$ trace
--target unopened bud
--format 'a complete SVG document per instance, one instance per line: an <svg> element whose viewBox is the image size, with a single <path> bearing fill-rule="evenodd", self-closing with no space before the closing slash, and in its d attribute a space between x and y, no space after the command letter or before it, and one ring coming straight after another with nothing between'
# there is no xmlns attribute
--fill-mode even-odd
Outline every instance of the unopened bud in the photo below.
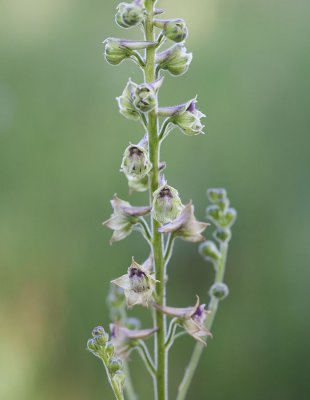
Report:
<svg viewBox="0 0 310 400"><path fill-rule="evenodd" d="M113 356L115 351L114 346L111 341L110 341L105 344L105 352L108 358L112 357Z"/></svg>
<svg viewBox="0 0 310 400"><path fill-rule="evenodd" d="M210 289L209 293L211 297L214 297L220 300L222 300L228 296L229 292L229 290L226 284L222 283L214 283Z"/></svg>
<svg viewBox="0 0 310 400"><path fill-rule="evenodd" d="M155 42L141 41L128 40L124 39L112 38L108 38L103 42L105 45L105 50L104 54L107 61L108 62L113 65L119 65L123 60L132 56L134 50L139 50L154 46L156 44Z"/></svg>
<svg viewBox="0 0 310 400"><path fill-rule="evenodd" d="M138 178L143 178L148 174L151 169L151 163L150 163L147 150L143 147L138 145L131 145L126 148L124 153L122 162L121 167L121 171L123 171L127 177Z"/></svg>
<svg viewBox="0 0 310 400"><path fill-rule="evenodd" d="M218 261L221 257L221 254L216 245L213 241L204 241L199 247L199 251L202 256L207 260L213 262L213 263Z"/></svg>
<svg viewBox="0 0 310 400"><path fill-rule="evenodd" d="M105 334L105 331L103 327L102 326L98 326L94 328L92 332L92 336L95 337L99 335Z"/></svg>
<svg viewBox="0 0 310 400"><path fill-rule="evenodd" d="M142 84L137 87L135 92L134 95L134 106L138 109L143 112L148 112L155 108L156 104L156 94L154 90L147 84Z"/></svg>
<svg viewBox="0 0 310 400"><path fill-rule="evenodd" d="M218 201L227 199L227 193L225 189L221 188L211 188L209 189L208 189L207 193L209 200L213 203L217 203Z"/></svg>
<svg viewBox="0 0 310 400"><path fill-rule="evenodd" d="M179 196L178 191L172 187L168 185L163 185L156 190L153 194L152 214L154 219L163 224L169 223L178 217L182 211L183 207L182 203Z"/></svg>
<svg viewBox="0 0 310 400"><path fill-rule="evenodd" d="M188 30L185 21L181 19L176 19L174 20L169 20L163 21L163 34L169 39L173 41L178 43L183 41L187 38L188 32Z"/></svg>
<svg viewBox="0 0 310 400"><path fill-rule="evenodd" d="M101 347L94 338L87 340L87 346L88 350L92 351L93 352L98 352L101 348Z"/></svg>
<svg viewBox="0 0 310 400"><path fill-rule="evenodd" d="M216 205L212 205L208 207L207 208L206 210L207 218L210 220L216 224L217 224L220 218L220 208Z"/></svg>
<svg viewBox="0 0 310 400"><path fill-rule="evenodd" d="M125 28L129 28L138 24L142 22L144 17L144 11L142 7L135 5L137 4L124 3L124 2L119 4L117 8L117 12L115 18L116 23L121 27Z"/></svg>
<svg viewBox="0 0 310 400"><path fill-rule="evenodd" d="M217 228L214 233L213 235L216 240L220 242L229 242L231 239L232 234L230 229Z"/></svg>
<svg viewBox="0 0 310 400"><path fill-rule="evenodd" d="M185 47L181 44L176 44L168 49L158 54L157 53L156 62L160 69L167 70L173 75L182 75L187 71L192 60L192 53L188 53Z"/></svg>
<svg viewBox="0 0 310 400"><path fill-rule="evenodd" d="M108 341L109 337L107 333L105 333L100 335L99 335L95 337L95 339L98 345L102 346Z"/></svg>
<svg viewBox="0 0 310 400"><path fill-rule="evenodd" d="M118 358L116 358L112 357L107 364L108 369L111 374L114 374L119 371L122 367L122 361Z"/></svg>

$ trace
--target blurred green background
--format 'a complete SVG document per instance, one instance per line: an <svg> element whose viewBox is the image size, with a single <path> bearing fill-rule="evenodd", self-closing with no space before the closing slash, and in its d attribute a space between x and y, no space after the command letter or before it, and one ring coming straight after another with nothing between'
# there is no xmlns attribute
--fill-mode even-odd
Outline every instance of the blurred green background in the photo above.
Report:
<svg viewBox="0 0 310 400"><path fill-rule="evenodd" d="M141 74L129 61L114 69L103 61L101 40L109 36L127 36L129 32L119 30L112 22L117 1L47 0L2 0L0 7L1 74L0 79L0 396L4 400L58 400L113 399L102 366L84 349L92 328L99 323L109 324L105 300L110 280L124 273L133 254L140 263L147 255L147 248L137 233L110 248L108 243L111 232L100 225L111 213L109 201L114 192L128 199L126 180L119 171L122 153L129 141L136 142L142 135L141 126L118 115L115 98L121 92L129 76L140 82ZM188 398L218 400L307 400L310 393L309 368L309 233L310 207L309 68L310 4L308 0L287 1L283 0L163 0L157 4L167 10L167 17L182 17L187 20L191 34L186 46L195 54L190 70L184 77L174 78L167 76L160 97L162 105L177 104L199 94L199 109L208 114L206 137L189 138L176 131L166 141L162 158L168 162L166 174L169 183L178 188L184 203L193 198L198 218L204 218L207 187L225 186L239 214L233 237L226 280L231 294L221 305L213 330L214 337L203 357ZM193 304L196 292L206 301L206 292L212 281L214 271L197 253L197 246L179 242L169 270L168 303L179 306ZM170 355L171 399L175 398L176 388L194 344L192 338L181 338ZM132 375L143 399L152 399L151 382L139 360L133 355ZM138 205L146 201L146 194L133 194L130 201ZM140 35L133 29L128 36ZM143 319L147 311L139 309Z"/></svg>

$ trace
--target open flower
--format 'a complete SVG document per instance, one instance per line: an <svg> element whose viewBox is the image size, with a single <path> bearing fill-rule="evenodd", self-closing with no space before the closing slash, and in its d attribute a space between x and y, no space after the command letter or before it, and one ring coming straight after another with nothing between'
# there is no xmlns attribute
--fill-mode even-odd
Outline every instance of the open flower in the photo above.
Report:
<svg viewBox="0 0 310 400"><path fill-rule="evenodd" d="M159 228L158 231L161 233L171 233L182 238L183 240L191 242L199 242L206 239L200 234L206 229L206 227L210 224L206 223L197 221L194 215L194 207L190 201L183 209L179 216L171 222Z"/></svg>
<svg viewBox="0 0 310 400"><path fill-rule="evenodd" d="M169 316L178 318L180 325L185 329L187 333L193 337L198 341L206 345L206 342L202 338L206 336L213 336L210 332L204 325L206 318L209 313L205 308L205 304L201 304L198 295L197 297L197 301L195 305L191 307L181 308L170 307L162 306L155 304L154 306L165 314Z"/></svg>
<svg viewBox="0 0 310 400"><path fill-rule="evenodd" d="M177 218L181 212L183 208L182 202L181 201L177 190L166 184L162 184L153 194L152 215L154 219L163 224L170 222Z"/></svg>
<svg viewBox="0 0 310 400"><path fill-rule="evenodd" d="M154 334L157 330L157 328L138 330L129 329L126 327L118 323L113 323L115 324L110 324L110 329L112 340L115 350L117 356L123 359L127 358L130 352L136 345L138 340L143 340L148 338Z"/></svg>
<svg viewBox="0 0 310 400"><path fill-rule="evenodd" d="M182 44L176 44L171 47L167 49L162 52L157 54L156 59L156 63L159 69L167 70L173 75L182 75L187 71L192 60L192 53L188 53L184 45Z"/></svg>
<svg viewBox="0 0 310 400"><path fill-rule="evenodd" d="M128 269L128 273L110 282L124 289L124 293L126 298L127 304L128 307L132 307L137 304L148 306L154 292L156 283L156 279L145 269L140 265L132 258L132 264Z"/></svg>
<svg viewBox="0 0 310 400"><path fill-rule="evenodd" d="M124 172L127 177L136 178L142 178L146 176L150 172L152 165L149 160L149 156L147 150L143 146L135 145L130 144L126 149L123 156L121 167L121 171Z"/></svg>
<svg viewBox="0 0 310 400"><path fill-rule="evenodd" d="M157 99L157 91L161 86L163 82L163 77L151 83L144 83L135 87L135 89L133 92L133 103L136 109L141 111L145 113L150 111L156 107Z"/></svg>
<svg viewBox="0 0 310 400"><path fill-rule="evenodd" d="M111 245L114 242L119 241L130 235L134 227L139 221L139 217L143 216L150 212L151 208L146 206L144 207L136 207L132 206L127 202L122 200L115 195L111 201L111 204L113 208L113 213L109 219L102 224L105 225L109 228L113 230L113 234L110 241Z"/></svg>

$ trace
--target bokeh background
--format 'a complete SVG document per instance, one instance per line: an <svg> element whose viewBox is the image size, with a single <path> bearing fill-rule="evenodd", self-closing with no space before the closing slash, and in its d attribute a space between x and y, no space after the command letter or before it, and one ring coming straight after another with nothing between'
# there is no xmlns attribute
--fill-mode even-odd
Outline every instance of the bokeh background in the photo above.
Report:
<svg viewBox="0 0 310 400"><path fill-rule="evenodd" d="M119 30L112 22L117 1L47 0L2 0L0 7L0 268L0 398L4 400L57 400L113 399L102 365L84 349L91 330L98 322L108 326L109 321L105 300L110 280L124 273L133 254L140 263L147 255L147 248L137 233L110 248L108 243L111 232L100 225L111 213L109 201L114 192L128 199L126 180L119 171L122 152L129 141L136 142L143 133L139 125L120 116L115 102L130 75L136 81L142 80L140 72L129 61L114 69L103 61L101 40L109 36L126 36L129 32ZM167 76L160 98L162 105L177 104L199 94L199 108L208 114L206 136L189 138L176 131L167 139L162 158L168 162L166 174L169 183L178 188L184 202L193 199L198 218L205 218L206 187L225 186L239 214L230 251L226 281L230 288L230 296L221 306L213 330L214 337L203 357L189 394L189 399L235 400L307 400L310 394L309 367L309 232L310 210L309 68L310 4L308 0L166 0L158 3L167 10L167 17L182 17L187 20L191 33L186 46L195 54L190 70L185 76L177 78ZM197 293L205 300L214 272L197 254L197 246L178 242L169 270L168 301L171 305L190 305ZM181 338L171 354L170 363L171 399L175 398L176 388L194 343L191 338ZM140 361L133 355L132 374L141 399L152 399L152 385ZM146 194L133 194L130 202L143 205ZM138 313L148 324L147 311L139 309ZM133 29L128 36L141 35Z"/></svg>

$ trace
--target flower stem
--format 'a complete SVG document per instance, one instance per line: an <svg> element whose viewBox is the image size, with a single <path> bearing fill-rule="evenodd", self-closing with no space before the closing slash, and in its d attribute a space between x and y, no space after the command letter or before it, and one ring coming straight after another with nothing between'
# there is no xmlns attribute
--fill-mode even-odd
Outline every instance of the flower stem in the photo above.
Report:
<svg viewBox="0 0 310 400"><path fill-rule="evenodd" d="M145 343L141 340L140 340L137 346L137 347L140 351L141 356L146 366L150 373L153 377L156 376L156 370L154 366L154 364L152 360L147 347Z"/></svg>
<svg viewBox="0 0 310 400"><path fill-rule="evenodd" d="M187 366L182 380L179 386L178 391L177 400L185 400L188 391L195 372L197 368L203 351L206 347L201 343L196 343L190 360L188 366ZM224 243L222 243L220 248L221 252L221 257L218 263L216 268L215 283L219 283L223 282L225 272L226 262L227 257L228 245ZM210 330L212 326L218 307L219 301L220 301L217 297L212 297L208 306L208 310L210 311L205 324L206 328Z"/></svg>
<svg viewBox="0 0 310 400"><path fill-rule="evenodd" d="M165 347L166 325L166 318L159 310L155 310L155 325L158 329L155 338L155 361L157 372L156 387L155 394L157 400L168 400L167 389L167 357ZM158 126L158 119L156 110L152 110L148 115L148 130L149 150L150 160L153 166L150 175L150 201L152 201L152 195L159 185L159 162L160 158L159 149ZM162 235L158 232L159 224L154 218L152 221L152 238L153 236L152 248L156 275L156 279L159 281L156 286L156 296L157 300L160 305L165 305L165 289L164 266ZM154 26L153 22L154 14L154 0L146 0L145 3L146 10L145 35L147 41L154 41ZM149 47L146 51L145 80L148 84L155 80L155 47Z"/></svg>

